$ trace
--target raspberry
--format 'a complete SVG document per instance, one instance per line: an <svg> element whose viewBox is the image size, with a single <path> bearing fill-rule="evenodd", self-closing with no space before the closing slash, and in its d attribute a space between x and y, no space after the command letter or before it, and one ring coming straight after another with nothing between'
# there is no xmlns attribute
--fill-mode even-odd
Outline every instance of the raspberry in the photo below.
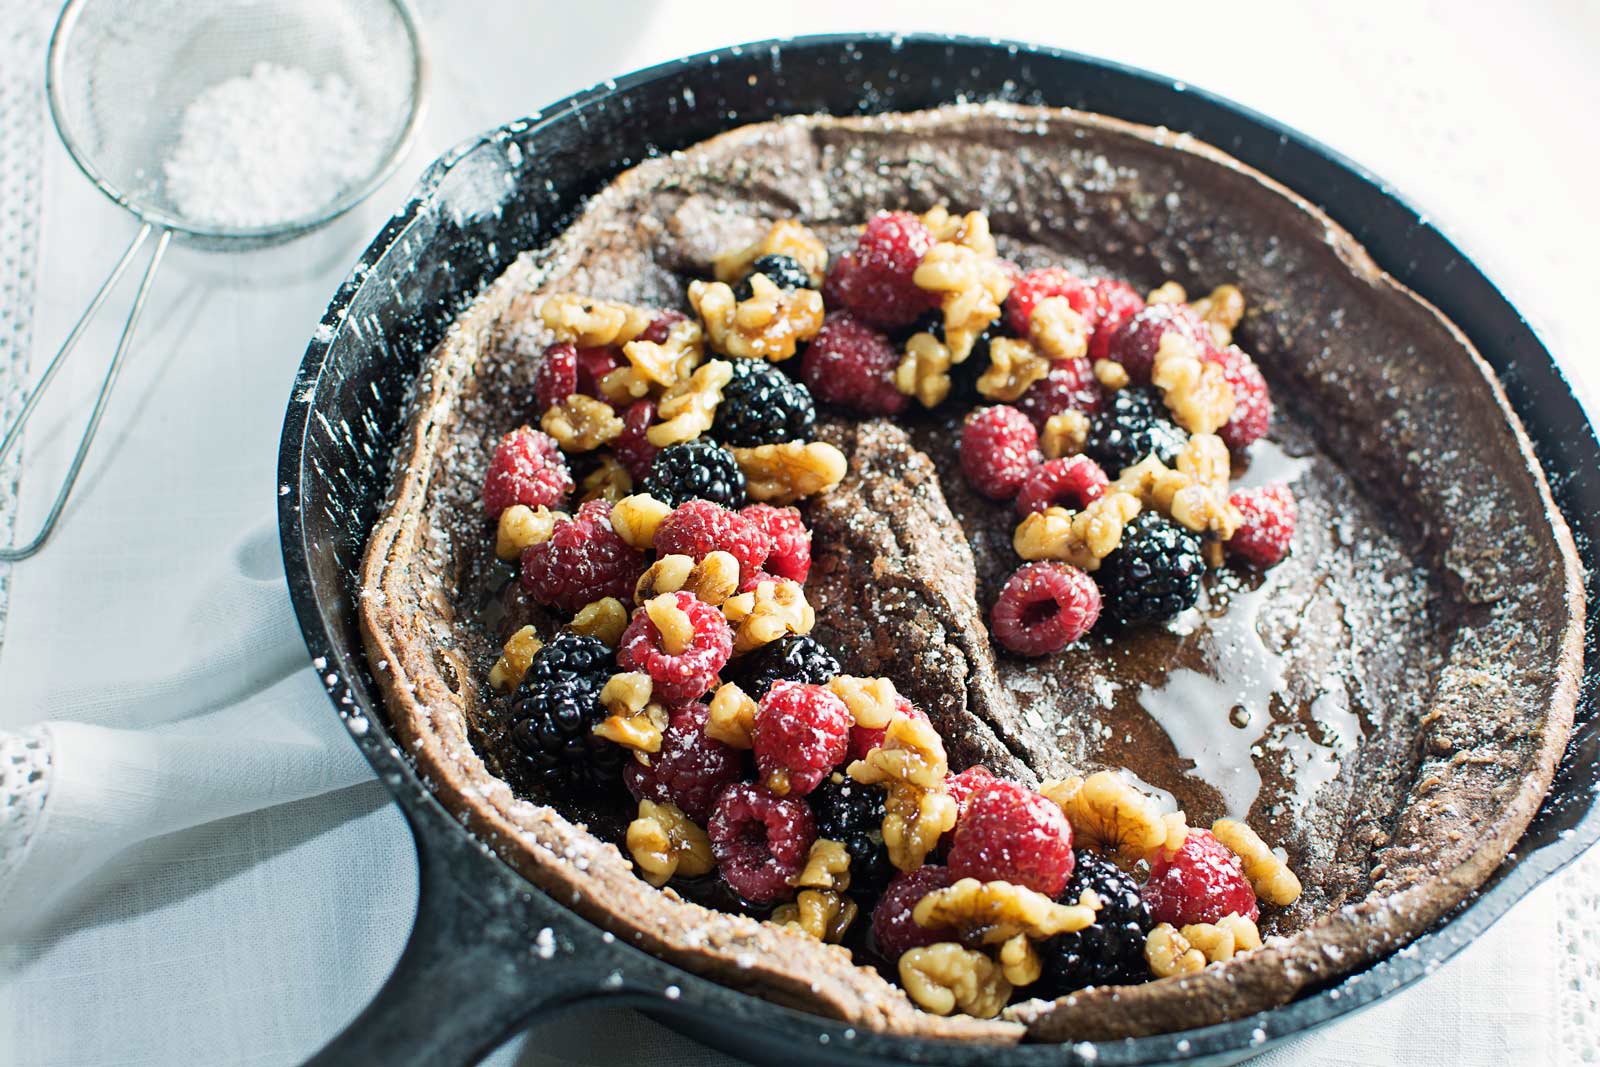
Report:
<svg viewBox="0 0 1600 1067"><path fill-rule="evenodd" d="M828 305L842 308L871 324L887 329L910 325L921 313L938 304L938 295L918 288L913 279L916 268L934 243L931 233L917 216L908 212L880 212L869 220L854 249L838 257L830 269L823 287Z"/></svg>
<svg viewBox="0 0 1600 1067"><path fill-rule="evenodd" d="M1092 319L1093 331L1090 336L1088 356L1092 360L1107 358L1112 338L1123 323L1145 308L1145 300L1131 285L1115 279L1099 278L1092 283L1095 297L1094 315Z"/></svg>
<svg viewBox="0 0 1600 1067"><path fill-rule="evenodd" d="M742 576L738 591L742 593L755 592L763 581L775 583L782 580L777 576L763 569L756 570L747 572Z"/></svg>
<svg viewBox="0 0 1600 1067"><path fill-rule="evenodd" d="M618 664L625 671L643 671L652 679L652 699L667 704L693 701L715 686L718 673L731 655L732 643L731 633L721 611L686 592L671 593L678 608L687 614L694 631L690 644L680 653L670 653L664 648L660 632L644 608L637 609L622 636L618 651Z"/></svg>
<svg viewBox="0 0 1600 1067"><path fill-rule="evenodd" d="M686 320L687 316L676 310L667 309L658 312L656 317L640 336L640 339L658 344L665 343L672 326L679 322Z"/></svg>
<svg viewBox="0 0 1600 1067"><path fill-rule="evenodd" d="M1018 492L1016 503L1019 514L1025 516L1042 511L1051 506L1062 506L1072 510L1080 510L1100 497L1110 480L1098 464L1086 456L1079 455L1046 461L1028 472Z"/></svg>
<svg viewBox="0 0 1600 1067"><path fill-rule="evenodd" d="M1085 317L1092 326L1096 304L1095 295L1089 284L1063 267L1048 267L1029 271L1016 281L1006 301L1005 312L1009 327L1018 337L1027 337L1034 307L1042 300L1052 297L1065 297L1074 310Z"/></svg>
<svg viewBox="0 0 1600 1067"><path fill-rule="evenodd" d="M846 755L853 718L841 698L819 686L778 679L760 700L752 732L754 753L758 771L771 789L786 795L803 796L811 792Z"/></svg>
<svg viewBox="0 0 1600 1067"><path fill-rule="evenodd" d="M738 661L735 679L743 690L754 699L761 700L776 681L783 680L818 685L824 684L841 672L840 663L828 649L811 636L790 634L769 643L743 657Z"/></svg>
<svg viewBox="0 0 1600 1067"><path fill-rule="evenodd" d="M815 403L807 388L764 360L741 359L733 361L733 376L724 389L716 409L712 436L729 446L742 447L809 439L813 434L815 422Z"/></svg>
<svg viewBox="0 0 1600 1067"><path fill-rule="evenodd" d="M1060 808L1048 799L1014 782L997 779L994 783L969 795L952 834L947 863L955 878L972 877L982 881L1004 880L1054 897L1060 895L1073 869L1072 830Z"/></svg>
<svg viewBox="0 0 1600 1067"><path fill-rule="evenodd" d="M789 879L799 875L815 837L814 819L805 800L793 797L777 797L763 787L750 783L737 783L723 788L706 827L721 878L742 898L753 903L770 903L793 894Z"/></svg>
<svg viewBox="0 0 1600 1067"><path fill-rule="evenodd" d="M1254 921L1260 917L1255 893L1246 878L1239 858L1207 830L1191 828L1177 851L1164 850L1152 860L1150 875L1140 892L1153 920L1179 926L1195 923L1214 923L1229 914L1238 914Z"/></svg>
<svg viewBox="0 0 1600 1067"><path fill-rule="evenodd" d="M1052 361L1051 367L1046 377L1030 386L1015 405L1042 430L1049 417L1071 409L1094 415L1104 404L1104 394L1094 376L1091 361L1086 358Z"/></svg>
<svg viewBox="0 0 1600 1067"><path fill-rule="evenodd" d="M1110 405L1093 418L1084 451L1109 474L1118 474L1153 453L1170 467L1187 440L1187 434L1168 418L1168 411L1159 393L1151 387L1118 389L1112 396Z"/></svg>
<svg viewBox="0 0 1600 1067"><path fill-rule="evenodd" d="M686 555L697 561L715 551L729 552L738 561L741 574L747 574L761 567L772 549L771 538L755 524L738 512L730 511L706 500L691 500L677 506L658 526L653 541L653 546L658 555L677 554Z"/></svg>
<svg viewBox="0 0 1600 1067"><path fill-rule="evenodd" d="M886 336L847 313L830 313L801 358L801 377L816 399L872 415L892 415L904 411L910 399L895 388L894 374L901 357Z"/></svg>
<svg viewBox="0 0 1600 1067"><path fill-rule="evenodd" d="M963 428L959 451L961 468L971 486L986 497L1000 501L1014 496L1028 474L1041 460L1037 429L1021 411L1005 404L984 409L969 419Z"/></svg>
<svg viewBox="0 0 1600 1067"><path fill-rule="evenodd" d="M612 529L609 521L610 505L604 499L585 502L573 519L557 523L549 540L525 548L521 561L521 583L537 602L572 614L594 600L609 596L630 603L634 587L645 566L644 555L628 546Z"/></svg>
<svg viewBox="0 0 1600 1067"><path fill-rule="evenodd" d="M1289 553L1297 518L1297 502L1289 487L1280 482L1268 486L1238 490L1231 494L1229 501L1243 516L1243 522L1226 544L1229 552L1248 563L1264 568L1278 564Z"/></svg>
<svg viewBox="0 0 1600 1067"><path fill-rule="evenodd" d="M645 492L672 507L693 499L704 499L731 509L742 507L746 501L744 475L732 453L705 437L665 447L655 456L643 487Z"/></svg>
<svg viewBox="0 0 1600 1067"><path fill-rule="evenodd" d="M491 518L496 518L506 508L518 503L533 507L558 505L574 487L574 482L556 441L547 434L525 426L504 435L498 444L485 476L482 495L486 511Z"/></svg>
<svg viewBox="0 0 1600 1067"><path fill-rule="evenodd" d="M1145 511L1124 527L1118 548L1105 557L1096 573L1106 618L1123 627L1170 620L1197 602L1205 567L1198 536L1170 522L1157 513Z"/></svg>
<svg viewBox="0 0 1600 1067"><path fill-rule="evenodd" d="M946 788L959 807L963 807L972 796L991 787L995 783L1002 781L981 765L976 765L946 779Z"/></svg>
<svg viewBox="0 0 1600 1067"><path fill-rule="evenodd" d="M1026 564L1013 574L1000 593L992 613L992 629L1001 646L1022 655L1035 656L1057 652L1086 635L1098 620L1101 609L1101 594L1093 579L1082 571L1065 563L1043 561Z"/></svg>
<svg viewBox="0 0 1600 1067"><path fill-rule="evenodd" d="M755 274L762 274L781 290L810 289L815 287L808 270L792 257L779 254L767 254L759 257L753 261L747 273L734 287L735 298L741 301L749 299L754 295L749 279Z"/></svg>
<svg viewBox="0 0 1600 1067"><path fill-rule="evenodd" d="M577 391L592 397L600 398L599 381L612 371L622 366L622 360L614 349L607 347L592 347L576 349L576 363Z"/></svg>
<svg viewBox="0 0 1600 1067"><path fill-rule="evenodd" d="M811 535L796 508L757 503L746 507L739 513L768 536L772 543L772 549L766 560L765 567L774 575L804 584L809 574L811 563Z"/></svg>
<svg viewBox="0 0 1600 1067"><path fill-rule="evenodd" d="M874 728L853 725L850 732L848 755L851 760L862 759L873 749L882 745L886 735L886 727ZM927 722L926 714L904 697L897 694L897 711L909 718Z"/></svg>
<svg viewBox="0 0 1600 1067"><path fill-rule="evenodd" d="M1122 364L1133 382L1141 385L1149 383L1155 355L1162 339L1169 330L1174 330L1197 346L1200 358L1216 361L1215 339L1209 326L1186 305L1158 304L1148 306L1126 319L1111 335L1106 352L1106 357Z"/></svg>
<svg viewBox="0 0 1600 1067"><path fill-rule="evenodd" d="M675 804L695 821L702 824L710 813L718 791L724 786L742 779L744 762L740 751L704 734L709 711L705 704L696 702L671 708L669 723L663 735L660 751L651 755L649 766L630 759L623 771L625 784L635 799L647 799Z"/></svg>
<svg viewBox="0 0 1600 1067"><path fill-rule="evenodd" d="M1242 451L1266 434L1270 426L1273 408L1267 384L1258 367L1250 357L1236 346L1230 346L1220 353L1218 360L1224 368L1225 377L1233 389L1235 404L1231 419L1217 432L1226 445L1236 451Z"/></svg>
<svg viewBox="0 0 1600 1067"><path fill-rule="evenodd" d="M592 731L608 714L598 700L603 678L569 674L529 690L512 708L510 737L522 758L522 770L551 798L570 795L573 791L602 792L613 787L622 769L624 750L594 735Z"/></svg>
<svg viewBox="0 0 1600 1067"><path fill-rule="evenodd" d="M947 868L936 865L925 865L911 871L898 874L888 885L873 911L871 927L872 941L877 952L888 961L895 962L907 950L940 942L957 940L959 934L954 928L937 926L924 927L915 922L913 912L917 903L929 893L948 887L957 879Z"/></svg>
<svg viewBox="0 0 1600 1067"><path fill-rule="evenodd" d="M655 419L656 405L652 400L642 399L633 402L622 414L623 431L612 443L613 452L637 484L642 483L649 474L654 460L660 449L649 442L646 435L648 429Z"/></svg>
<svg viewBox="0 0 1600 1067"><path fill-rule="evenodd" d="M570 342L560 342L547 349L534 378L534 392L538 407L542 411L559 403L568 396L578 392L576 349Z"/></svg>
<svg viewBox="0 0 1600 1067"><path fill-rule="evenodd" d="M1150 978L1144 953L1146 935L1154 923L1141 897L1139 883L1109 860L1084 849L1076 853L1074 873L1059 901L1066 904L1076 904L1085 890L1092 891L1100 903L1093 925L1082 930L1058 935L1038 944L1048 996L1057 996L1089 986L1135 984Z"/></svg>
<svg viewBox="0 0 1600 1067"><path fill-rule="evenodd" d="M808 797L819 836L843 844L850 855L850 888L852 892L876 895L896 873L882 838L881 825L885 815L884 791L876 785L863 785L837 773L829 776Z"/></svg>

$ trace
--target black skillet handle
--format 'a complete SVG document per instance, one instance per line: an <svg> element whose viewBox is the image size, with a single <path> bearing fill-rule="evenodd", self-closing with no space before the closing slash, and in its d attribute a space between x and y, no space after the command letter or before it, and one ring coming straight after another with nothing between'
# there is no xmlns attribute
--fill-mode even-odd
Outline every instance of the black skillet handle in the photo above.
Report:
<svg viewBox="0 0 1600 1067"><path fill-rule="evenodd" d="M536 1016L599 997L622 997L636 1001L659 997L676 973L654 959L602 936L600 931L532 887L470 837L430 798L400 798L411 823L419 859L419 905L412 934L394 970L369 1005L346 1028L306 1063L308 1067L404 1067L412 1064L445 1067L474 1065Z"/></svg>

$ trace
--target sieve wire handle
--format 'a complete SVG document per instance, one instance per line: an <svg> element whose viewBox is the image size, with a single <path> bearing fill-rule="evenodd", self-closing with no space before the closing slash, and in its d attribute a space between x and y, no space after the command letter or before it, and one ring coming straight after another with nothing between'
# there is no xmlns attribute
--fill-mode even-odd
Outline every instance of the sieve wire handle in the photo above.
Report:
<svg viewBox="0 0 1600 1067"><path fill-rule="evenodd" d="M145 270L120 338L95 402L83 435L56 497L36 536L26 544L8 548L0 547L0 562L16 562L35 555L52 534L83 466L129 348L155 276L171 238L170 230L161 227L154 251ZM17 418L0 441L0 461L20 442L23 429L63 363L151 234L159 228L145 221L100 287L35 385Z"/></svg>

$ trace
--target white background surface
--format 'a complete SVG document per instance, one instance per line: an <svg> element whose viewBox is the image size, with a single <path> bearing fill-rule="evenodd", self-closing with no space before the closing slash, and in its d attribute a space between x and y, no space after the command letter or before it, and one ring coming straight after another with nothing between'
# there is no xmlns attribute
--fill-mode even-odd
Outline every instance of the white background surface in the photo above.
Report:
<svg viewBox="0 0 1600 1067"><path fill-rule="evenodd" d="M1032 39L1148 67L1232 97L1325 141L1387 178L1500 283L1580 381L1600 378L1591 336L1593 245L1600 223L1592 192L1600 154L1591 122L1600 109L1600 4L1560 0L1521 7L1393 0L1383 4L1021 4L923 3L901 9L819 0L804 5L657 3L422 3L435 68L434 96L423 136L397 178L332 231L286 249L229 260L176 250L78 493L46 558L14 569L0 660L0 727L53 716L129 726L194 712L196 687L216 699L292 669L300 649L286 615L260 654L227 646L232 602L211 599L207 575L232 567L269 590L276 579L272 525L278 428L294 369L331 291L430 158L462 138L617 73L716 45L764 37L852 29L932 30ZM374 783L206 826L141 846L37 940L0 949L0 1060L25 1064L294 1063L357 1011L398 955L414 904L415 869L401 819ZM1581 1029L1600 1026L1571 987L1594 972L1597 944L1578 940L1600 866L1590 856L1587 875L1544 887L1432 980L1275 1062L1452 1064L1584 1062L1600 1054ZM35 368L48 356L131 233L132 223L84 182L47 129L43 140L40 231L31 305L3 311L31 317ZM698 1049L628 1015L547 1023L520 1053L521 1062L706 1062ZM27 444L21 528L42 515L115 331L111 314L67 372ZM20 33L41 17L37 5L0 0L0 33ZM311 714L327 711L307 685Z"/></svg>

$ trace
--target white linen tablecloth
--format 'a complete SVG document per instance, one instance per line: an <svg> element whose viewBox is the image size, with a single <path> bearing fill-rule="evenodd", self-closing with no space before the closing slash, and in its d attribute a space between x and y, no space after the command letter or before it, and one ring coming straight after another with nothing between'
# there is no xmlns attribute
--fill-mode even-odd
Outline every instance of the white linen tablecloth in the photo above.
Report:
<svg viewBox="0 0 1600 1067"><path fill-rule="evenodd" d="M1591 189L1600 150L1586 123L1600 102L1600 11L1581 0L1552 0L1537 9L1407 0L1304 10L1262 0L1240 5L1034 3L978 6L934 0L888 11L828 0L788 6L631 1L587 6L421 3L437 77L422 140L394 181L332 230L286 248L226 259L175 249L62 530L41 557L0 573L0 729L42 739L35 749L10 741L18 769L46 749L55 803L33 813L26 860L1 888L0 1062L27 1065L296 1063L324 1042L367 1001L399 955L415 905L416 869L403 821L348 742L309 669L284 593L273 518L277 434L294 369L328 296L427 161L456 140L616 73L723 43L808 32L923 29L1038 40L1149 67L1229 95L1321 138L1379 172L1434 216L1515 300L1577 377L1593 382L1589 246L1600 222ZM1264 1063L1441 1065L1595 1062L1600 858L1595 855L1536 892L1431 979L1360 1016L1267 1057ZM47 3L0 0L0 413L9 418L31 366L36 374L132 231L132 223L82 180L49 129L42 102L43 43L54 14ZM727 1062L631 1012L597 1008L540 1025L493 1056L495 1064ZM27 536L47 505L120 322L115 300L66 371L26 441L26 472L15 500L18 536ZM15 469L0 467L0 541L8 535Z"/></svg>

